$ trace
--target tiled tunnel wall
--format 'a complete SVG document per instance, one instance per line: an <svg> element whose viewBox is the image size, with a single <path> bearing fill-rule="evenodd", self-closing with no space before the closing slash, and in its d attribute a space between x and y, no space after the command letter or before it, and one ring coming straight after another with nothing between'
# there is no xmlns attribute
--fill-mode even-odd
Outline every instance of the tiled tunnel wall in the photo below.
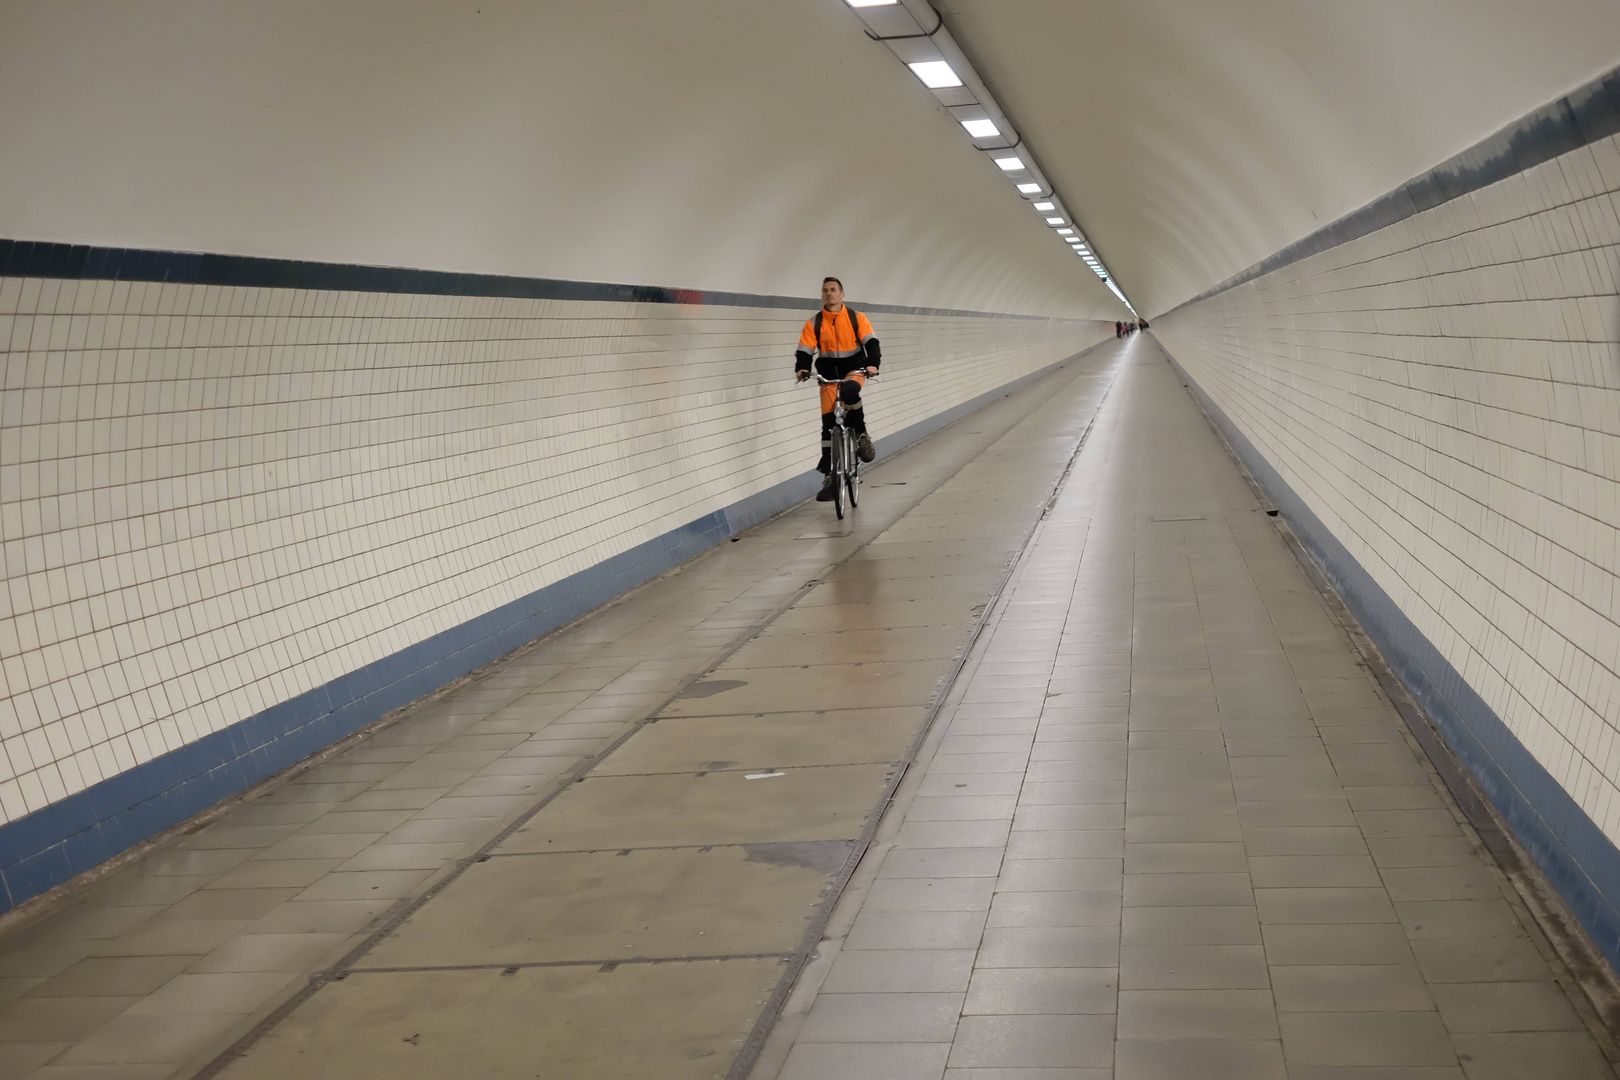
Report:
<svg viewBox="0 0 1620 1080"><path fill-rule="evenodd" d="M1593 119L1615 130L1603 83L1541 113L1341 226L1302 245L1306 258L1285 255L1152 325L1265 486L1573 907L1612 962L1620 958L1620 796L1620 294L1620 153L1614 134L1592 139ZM1450 186L1447 199L1421 198L1420 184ZM1467 179L1495 170L1493 181L1459 193Z"/></svg>
<svg viewBox="0 0 1620 1080"><path fill-rule="evenodd" d="M740 297L682 303L358 291L0 276L0 522L7 585L0 597L0 909L21 902L811 493L818 438L814 392L790 382L791 353L810 302ZM884 377L867 393L872 429L889 452L973 407L977 400L1087 348L1109 333L1102 323L896 309L865 305L884 345Z"/></svg>

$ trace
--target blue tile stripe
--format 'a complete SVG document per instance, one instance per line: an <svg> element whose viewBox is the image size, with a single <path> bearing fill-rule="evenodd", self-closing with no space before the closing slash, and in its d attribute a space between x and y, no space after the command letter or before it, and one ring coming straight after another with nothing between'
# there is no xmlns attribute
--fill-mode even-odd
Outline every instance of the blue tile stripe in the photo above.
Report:
<svg viewBox="0 0 1620 1080"><path fill-rule="evenodd" d="M318 752L359 729L604 604L615 597L811 496L822 477L811 470L782 482L541 589L55 803L0 828L0 911L11 909ZM1076 359L1070 357L876 441L881 454L891 455L960 418Z"/></svg>
<svg viewBox="0 0 1620 1080"><path fill-rule="evenodd" d="M1620 133L1620 68L1616 68L1559 98L1374 201L1338 219L1232 277L1153 318L1159 319L1291 264L1379 230L1517 174L1583 146Z"/></svg>
<svg viewBox="0 0 1620 1080"><path fill-rule="evenodd" d="M82 280L107 280L289 289L718 306L814 311L820 304L820 299L648 285L633 285L265 258L227 254L84 246L67 243L0 239L0 277ZM1032 321L1069 321L1042 316L859 302L860 310L872 313L987 318Z"/></svg>
<svg viewBox="0 0 1620 1080"><path fill-rule="evenodd" d="M1620 851L1311 510L1271 464L1172 356L1171 362L1362 625L1393 670L1433 720L1455 754L1471 772L1523 846L1564 899L1611 966L1620 966Z"/></svg>

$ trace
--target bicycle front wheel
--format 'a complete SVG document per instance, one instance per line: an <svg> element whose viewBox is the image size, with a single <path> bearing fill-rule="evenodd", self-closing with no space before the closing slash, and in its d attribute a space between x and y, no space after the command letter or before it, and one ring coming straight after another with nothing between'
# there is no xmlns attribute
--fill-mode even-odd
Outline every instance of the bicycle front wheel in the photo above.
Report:
<svg viewBox="0 0 1620 1080"><path fill-rule="evenodd" d="M845 439L840 431L839 437L834 438L832 445L831 476L833 483L833 498L836 517L841 520L844 516L844 504L847 469L847 456Z"/></svg>

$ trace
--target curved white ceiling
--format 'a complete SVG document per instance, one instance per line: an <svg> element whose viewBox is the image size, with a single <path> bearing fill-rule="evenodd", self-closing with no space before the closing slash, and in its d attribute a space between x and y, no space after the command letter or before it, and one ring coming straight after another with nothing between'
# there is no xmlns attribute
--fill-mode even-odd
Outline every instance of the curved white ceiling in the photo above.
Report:
<svg viewBox="0 0 1620 1080"><path fill-rule="evenodd" d="M843 0L594 0L590 3L414 0L13 0L0 11L0 236L810 296L824 272L845 276L853 299L1113 319L1124 310L1046 228L887 49L867 39ZM1130 0L937 0L952 30L1139 311L1156 314L1232 275L1620 62L1620 5L1610 0Z"/></svg>
<svg viewBox="0 0 1620 1080"><path fill-rule="evenodd" d="M951 31L1025 137L1138 311L1160 314L1406 181L1620 62L1620 4L1608 0L1129 0L934 0Z"/></svg>
<svg viewBox="0 0 1620 1080"><path fill-rule="evenodd" d="M1125 312L886 49L868 40L842 0L590 0L275 0L15 0L0 9L0 237L204 251L813 297L824 274L842 275L855 301L1114 319Z"/></svg>

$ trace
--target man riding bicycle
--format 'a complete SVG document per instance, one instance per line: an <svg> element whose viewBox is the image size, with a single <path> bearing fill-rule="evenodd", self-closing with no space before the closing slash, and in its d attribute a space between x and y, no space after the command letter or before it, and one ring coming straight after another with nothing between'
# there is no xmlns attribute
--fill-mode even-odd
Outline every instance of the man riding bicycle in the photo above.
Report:
<svg viewBox="0 0 1620 1080"><path fill-rule="evenodd" d="M862 462L873 462L876 452L867 430L860 392L867 376L878 374L882 350L867 317L843 305L844 288L838 277L826 277L822 286L823 309L805 323L795 357L795 373L799 382L809 379L813 355L817 371L823 378L843 380L836 385L821 385L821 453L817 469L827 477L816 498L820 501L832 501L837 480L831 474L831 451L835 401L843 399L846 426L857 435L857 454Z"/></svg>

